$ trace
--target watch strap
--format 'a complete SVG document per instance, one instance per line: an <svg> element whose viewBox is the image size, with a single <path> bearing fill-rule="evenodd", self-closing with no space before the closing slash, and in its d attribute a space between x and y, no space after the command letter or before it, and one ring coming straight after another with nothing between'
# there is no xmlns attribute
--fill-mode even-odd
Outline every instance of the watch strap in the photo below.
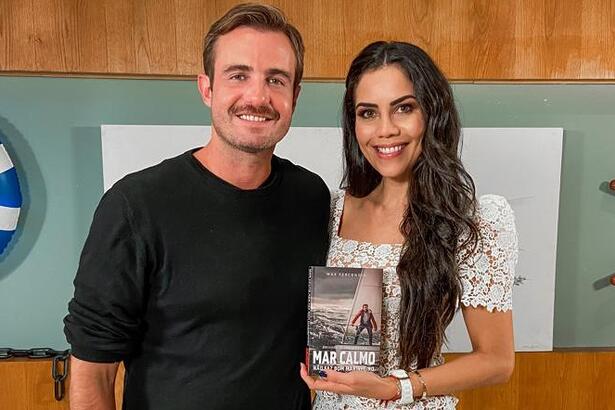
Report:
<svg viewBox="0 0 615 410"><path fill-rule="evenodd" d="M388 374L394 377L399 380L401 392L401 396L397 403L403 405L410 404L414 402L414 398L413 389L409 376L405 370L401 369L395 369Z"/></svg>

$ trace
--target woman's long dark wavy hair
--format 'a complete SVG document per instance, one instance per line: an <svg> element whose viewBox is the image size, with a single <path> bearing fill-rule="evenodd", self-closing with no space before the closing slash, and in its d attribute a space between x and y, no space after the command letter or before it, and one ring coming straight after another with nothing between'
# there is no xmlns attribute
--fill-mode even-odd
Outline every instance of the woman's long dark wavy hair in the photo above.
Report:
<svg viewBox="0 0 615 410"><path fill-rule="evenodd" d="M458 272L457 256L461 250L470 251L476 247L479 239L478 227L474 219L477 205L473 180L464 168L460 159L460 122L449 83L430 57L419 47L405 42L374 42L364 48L352 62L346 80L346 89L343 105L343 127L345 164L342 185L353 197L365 197L377 187L383 177L369 164L360 149L355 135L355 90L363 74L390 65L397 65L413 84L416 98L424 117L425 125L421 153L411 170L407 208L399 228L405 240L397 270L401 286L400 323L400 367L409 369L415 361L418 368L428 367L434 355L440 353L440 349L445 340L445 329L452 320L460 301L462 288Z"/></svg>

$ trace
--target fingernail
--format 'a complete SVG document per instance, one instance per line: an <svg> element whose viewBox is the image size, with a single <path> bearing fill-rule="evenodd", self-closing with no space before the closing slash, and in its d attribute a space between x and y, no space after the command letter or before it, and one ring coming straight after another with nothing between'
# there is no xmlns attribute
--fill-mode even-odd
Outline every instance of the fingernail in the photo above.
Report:
<svg viewBox="0 0 615 410"><path fill-rule="evenodd" d="M327 377L327 375L326 371L320 370L319 369L318 374L319 376L325 378Z"/></svg>

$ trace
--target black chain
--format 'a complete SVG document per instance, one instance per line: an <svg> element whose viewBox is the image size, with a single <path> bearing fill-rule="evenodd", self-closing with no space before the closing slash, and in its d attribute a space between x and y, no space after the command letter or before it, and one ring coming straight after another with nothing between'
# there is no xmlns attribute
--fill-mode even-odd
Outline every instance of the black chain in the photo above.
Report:
<svg viewBox="0 0 615 410"><path fill-rule="evenodd" d="M57 401L61 401L64 396L65 389L64 386L64 382L68 374L68 369L69 363L67 360L70 354L69 350L65 350L61 355L57 355L53 357L52 362L52 377L54 380L54 396ZM58 365L61 363L61 366Z"/></svg>
<svg viewBox="0 0 615 410"><path fill-rule="evenodd" d="M0 348L0 359L20 358L41 359L52 358L52 367L51 372L54 383L54 396L57 401L61 401L63 399L65 391L64 382L68 374L68 358L70 354L70 350L60 351L48 348L18 349L4 348Z"/></svg>

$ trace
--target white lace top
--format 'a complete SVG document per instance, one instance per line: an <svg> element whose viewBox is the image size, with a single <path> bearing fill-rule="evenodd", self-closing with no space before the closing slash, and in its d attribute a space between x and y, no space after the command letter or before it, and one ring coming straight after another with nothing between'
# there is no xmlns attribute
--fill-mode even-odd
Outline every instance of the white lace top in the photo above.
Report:
<svg viewBox="0 0 615 410"><path fill-rule="evenodd" d="M465 255L459 255L460 264L459 269L463 286L461 302L466 306L483 306L490 310L506 311L512 308L512 291L514 279L514 270L518 255L518 242L512 209L503 197L494 195L486 195L479 198L478 223L482 239L475 253L461 263ZM374 244L341 238L338 234L344 203L344 190L332 193L331 225L331 242L326 266L339 267L368 267L384 269L383 286L383 304L381 334L381 356L380 375L386 375L391 370L399 367L400 359L398 355L399 330L399 308L401 292L396 270L402 248L402 244ZM386 407L380 405L378 400L346 395L340 395L327 392L317 392L313 408L320 410L358 409L441 410L455 409L458 399L452 396L431 396L407 406L397 406L393 403ZM445 363L443 357L439 355L433 358L431 367Z"/></svg>

